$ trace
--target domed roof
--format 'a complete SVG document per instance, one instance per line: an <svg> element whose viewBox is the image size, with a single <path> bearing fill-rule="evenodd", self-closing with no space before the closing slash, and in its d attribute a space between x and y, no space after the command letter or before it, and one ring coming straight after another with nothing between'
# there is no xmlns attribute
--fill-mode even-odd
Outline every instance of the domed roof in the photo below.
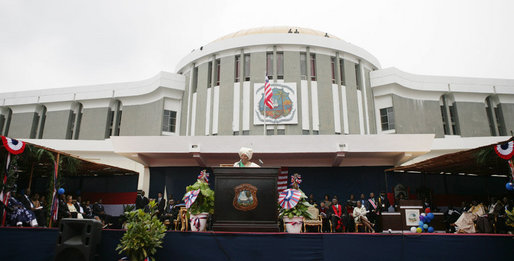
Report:
<svg viewBox="0 0 514 261"><path fill-rule="evenodd" d="M335 38L341 40L337 37L328 33L308 28L287 26L270 26L268 27L260 27L242 30L229 34L215 40L214 42L218 41L250 35L259 34L275 34L273 33L283 34L292 33L305 34L323 37Z"/></svg>

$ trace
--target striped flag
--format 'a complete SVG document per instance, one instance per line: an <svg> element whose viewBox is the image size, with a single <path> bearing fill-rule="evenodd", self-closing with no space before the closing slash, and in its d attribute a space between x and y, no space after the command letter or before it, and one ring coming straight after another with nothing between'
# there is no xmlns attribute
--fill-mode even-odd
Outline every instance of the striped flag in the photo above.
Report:
<svg viewBox="0 0 514 261"><path fill-rule="evenodd" d="M277 191L279 194L286 189L287 189L288 177L288 168L286 167L282 167L279 174L277 182Z"/></svg>
<svg viewBox="0 0 514 261"><path fill-rule="evenodd" d="M52 206L51 209L52 218L55 222L58 218L58 214L59 200L57 197L57 190L56 188L57 184L56 184L58 176L58 157L57 159L54 163L54 182Z"/></svg>
<svg viewBox="0 0 514 261"><path fill-rule="evenodd" d="M270 85L268 77L266 75L265 79L265 83L264 88L265 97L264 102L267 107L272 110L273 108L272 96L273 96L272 90Z"/></svg>

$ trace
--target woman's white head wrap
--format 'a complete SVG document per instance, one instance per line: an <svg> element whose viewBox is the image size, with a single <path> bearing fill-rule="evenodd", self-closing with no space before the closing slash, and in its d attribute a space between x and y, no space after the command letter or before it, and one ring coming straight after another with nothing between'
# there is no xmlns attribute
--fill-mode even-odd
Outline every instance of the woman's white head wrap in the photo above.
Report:
<svg viewBox="0 0 514 261"><path fill-rule="evenodd" d="M248 159L251 159L253 154L253 150L250 148L245 147L241 147L239 153L240 158L243 154L247 155Z"/></svg>

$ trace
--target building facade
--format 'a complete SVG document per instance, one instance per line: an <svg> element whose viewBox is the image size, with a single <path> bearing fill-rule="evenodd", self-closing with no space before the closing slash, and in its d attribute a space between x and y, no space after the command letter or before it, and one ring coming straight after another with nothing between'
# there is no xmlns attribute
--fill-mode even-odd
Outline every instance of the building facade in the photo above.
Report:
<svg viewBox="0 0 514 261"><path fill-rule="evenodd" d="M245 139L233 137L234 144L251 145L260 140L257 136L285 136L281 149L289 153L312 153L314 161L326 154L328 158L320 161L328 166L359 165L398 165L432 151L428 149L409 149L410 144L398 145L403 150L383 154L385 161L369 156L369 164L362 157L363 153L373 153L372 144L354 146L356 160L338 158L345 152L350 156L353 149L344 147L358 138L344 138L356 135L371 135L374 143L389 144L389 148L400 142L415 142L416 137L435 139L438 151L454 151L489 142L499 141L512 134L514 127L514 80L413 75L394 68L382 69L378 60L365 50L327 33L299 27L265 27L240 31L223 37L192 51L177 64L176 73L162 72L147 80L132 82L6 93L0 94L0 131L2 135L24 139L47 146L57 145L62 150L102 162L127 168L127 160L136 161L136 166L128 167L140 172L140 186L148 187L149 167L163 165L215 165L219 163L213 155L228 152L226 148L213 145L232 142L227 136L249 136ZM165 142L170 148L138 147L138 151L132 151L125 146L117 147L110 142L112 137L135 137L176 136ZM305 144L326 144L319 141L327 139L335 144L313 151L308 148L297 148L290 144L307 135L320 137ZM267 76L273 91L273 108L265 108L263 98L264 83ZM225 136L218 139L198 139L214 151L204 151L196 146L194 137L183 138L184 144L180 142L180 136ZM175 161L159 161L158 153L178 153ZM393 138L382 138L381 134L406 135ZM311 165L316 163L308 161L295 163ZM430 134L434 136L416 136L411 134ZM156 143L166 141L161 139L153 139ZM192 161L183 160L190 156Z"/></svg>

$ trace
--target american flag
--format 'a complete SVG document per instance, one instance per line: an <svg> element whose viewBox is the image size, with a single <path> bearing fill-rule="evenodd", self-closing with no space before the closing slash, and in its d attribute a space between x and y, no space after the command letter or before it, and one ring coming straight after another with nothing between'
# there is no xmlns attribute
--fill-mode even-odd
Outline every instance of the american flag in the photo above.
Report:
<svg viewBox="0 0 514 261"><path fill-rule="evenodd" d="M269 81L268 77L266 75L265 79L265 83L264 88L265 97L264 102L266 106L270 109L273 109L273 105L272 98L273 95L271 87Z"/></svg>
<svg viewBox="0 0 514 261"><path fill-rule="evenodd" d="M279 194L286 189L287 189L288 177L288 168L284 167L282 167L279 174L277 182L277 191Z"/></svg>

